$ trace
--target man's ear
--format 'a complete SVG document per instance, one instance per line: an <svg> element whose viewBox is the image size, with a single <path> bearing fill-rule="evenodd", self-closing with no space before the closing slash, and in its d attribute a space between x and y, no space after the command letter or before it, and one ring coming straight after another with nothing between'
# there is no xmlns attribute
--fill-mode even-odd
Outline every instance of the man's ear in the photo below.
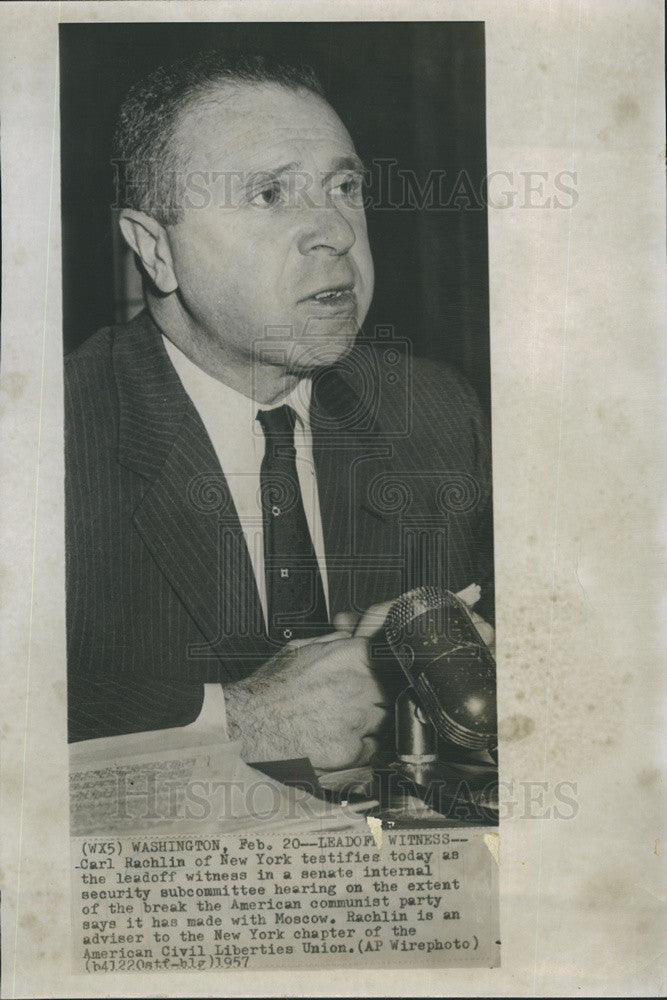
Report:
<svg viewBox="0 0 667 1000"><path fill-rule="evenodd" d="M123 209L119 216L119 225L123 236L128 245L141 260L145 270L155 285L164 295L176 290L178 285L167 235L163 226L146 213L130 209Z"/></svg>

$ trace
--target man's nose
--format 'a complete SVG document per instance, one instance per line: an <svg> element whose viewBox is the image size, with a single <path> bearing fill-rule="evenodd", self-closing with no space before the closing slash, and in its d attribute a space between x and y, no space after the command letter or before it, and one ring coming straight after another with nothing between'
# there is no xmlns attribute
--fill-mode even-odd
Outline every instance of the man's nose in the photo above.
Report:
<svg viewBox="0 0 667 1000"><path fill-rule="evenodd" d="M324 250L336 255L343 255L349 251L355 242L356 236L354 229L347 219L329 199L324 205L309 208L304 219L303 227L298 243L299 251L305 256L313 251Z"/></svg>

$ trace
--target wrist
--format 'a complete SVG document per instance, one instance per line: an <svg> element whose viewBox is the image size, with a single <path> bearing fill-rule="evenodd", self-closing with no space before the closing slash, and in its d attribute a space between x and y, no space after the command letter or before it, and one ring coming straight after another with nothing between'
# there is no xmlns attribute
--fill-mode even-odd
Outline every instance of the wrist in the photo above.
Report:
<svg viewBox="0 0 667 1000"><path fill-rule="evenodd" d="M240 753L242 758L246 759L248 754L247 737L248 730L252 724L252 709L248 692L243 688L242 683L237 683L222 687L225 703L228 740L240 743Z"/></svg>

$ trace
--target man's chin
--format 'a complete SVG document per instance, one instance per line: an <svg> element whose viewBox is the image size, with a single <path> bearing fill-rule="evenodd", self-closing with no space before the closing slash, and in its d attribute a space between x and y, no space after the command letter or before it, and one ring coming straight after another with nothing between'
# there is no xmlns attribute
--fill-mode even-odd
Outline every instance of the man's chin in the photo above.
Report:
<svg viewBox="0 0 667 1000"><path fill-rule="evenodd" d="M354 343L354 338L344 343L323 345L317 348L295 356L286 369L292 374L303 376L320 369L334 365L350 353Z"/></svg>
<svg viewBox="0 0 667 1000"><path fill-rule="evenodd" d="M283 356L283 364L290 374L304 376L316 370L336 364L350 352L355 342L358 331L356 320L344 324L340 324L334 330L330 324L328 329L315 332L314 330L304 337L290 342Z"/></svg>

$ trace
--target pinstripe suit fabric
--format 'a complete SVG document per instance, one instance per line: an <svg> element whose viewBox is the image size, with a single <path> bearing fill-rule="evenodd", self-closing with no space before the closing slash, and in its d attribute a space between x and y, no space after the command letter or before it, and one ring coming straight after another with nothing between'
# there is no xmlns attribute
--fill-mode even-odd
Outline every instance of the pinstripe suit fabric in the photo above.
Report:
<svg viewBox="0 0 667 1000"><path fill-rule="evenodd" d="M231 682L249 674L275 651L264 631L261 608L241 527L215 453L201 421L170 363L154 321L145 313L128 324L99 331L66 360L66 505L69 740L185 724L195 719L201 708L204 682ZM313 446L325 541L331 614L390 599L411 586L434 581L455 590L488 576L479 544L481 524L490 507L489 441L473 392L452 372L422 361L398 360L394 348L361 343L337 368L321 372L314 381L312 410Z"/></svg>

